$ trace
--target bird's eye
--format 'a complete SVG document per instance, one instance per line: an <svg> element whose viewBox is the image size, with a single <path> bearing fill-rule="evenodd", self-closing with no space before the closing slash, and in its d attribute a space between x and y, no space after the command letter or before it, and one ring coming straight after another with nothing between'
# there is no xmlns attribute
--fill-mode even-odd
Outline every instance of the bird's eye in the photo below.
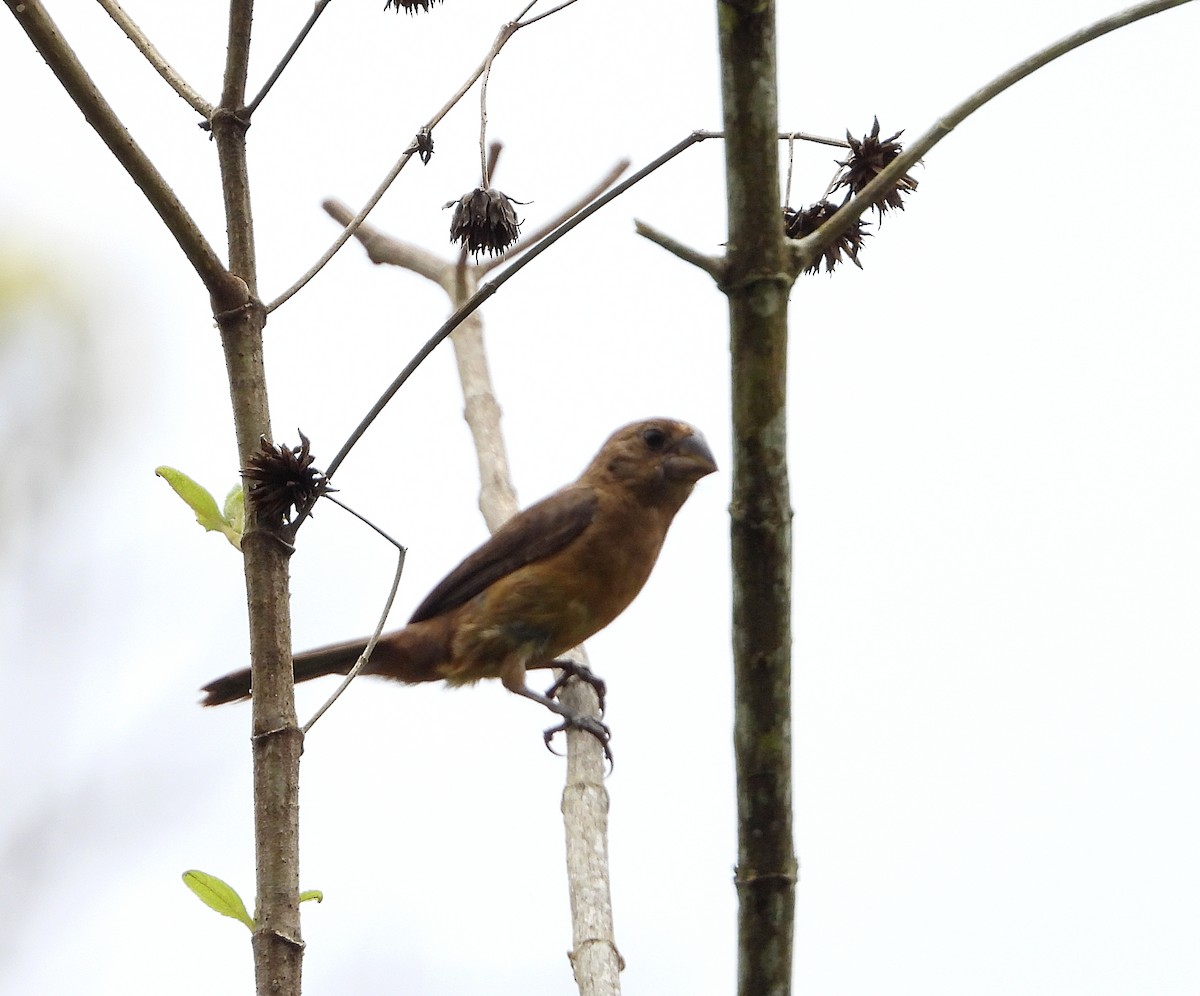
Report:
<svg viewBox="0 0 1200 996"><path fill-rule="evenodd" d="M667 434L662 430L655 427L644 429L642 436L647 446L652 450L658 451L663 448L667 440Z"/></svg>

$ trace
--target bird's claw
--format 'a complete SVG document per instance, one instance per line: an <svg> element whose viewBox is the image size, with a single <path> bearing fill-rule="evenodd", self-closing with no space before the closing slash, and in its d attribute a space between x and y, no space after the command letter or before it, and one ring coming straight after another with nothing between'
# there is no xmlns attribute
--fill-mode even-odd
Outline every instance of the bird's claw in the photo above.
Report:
<svg viewBox="0 0 1200 996"><path fill-rule="evenodd" d="M552 738L558 733L573 729L591 734L600 744L603 749L605 757L611 769L613 765L613 756L609 745L611 738L611 732L607 725L595 718L583 715L564 716L563 722L558 725L544 731L544 741L548 750L559 756L552 746Z"/></svg>
<svg viewBox="0 0 1200 996"><path fill-rule="evenodd" d="M587 667L568 660L554 661L554 666L560 668L562 673L545 692L546 698L556 698L557 694L570 678L574 677L591 686L597 694L599 713L602 717L606 710L606 682Z"/></svg>

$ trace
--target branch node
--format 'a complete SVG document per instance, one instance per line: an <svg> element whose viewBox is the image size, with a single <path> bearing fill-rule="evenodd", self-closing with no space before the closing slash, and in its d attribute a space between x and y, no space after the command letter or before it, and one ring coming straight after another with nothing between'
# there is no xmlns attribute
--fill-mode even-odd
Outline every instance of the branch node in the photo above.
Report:
<svg viewBox="0 0 1200 996"><path fill-rule="evenodd" d="M273 939L283 943L299 951L303 951L306 946L303 940L276 929L261 927L255 930L255 936L267 939Z"/></svg>
<svg viewBox="0 0 1200 996"><path fill-rule="evenodd" d="M266 321L266 314L265 307L261 300L249 294L249 289L241 279L235 277L245 295L246 299L230 308L214 312L213 316L215 325L225 330L235 322L260 310L263 314L263 326Z"/></svg>
<svg viewBox="0 0 1200 996"><path fill-rule="evenodd" d="M590 937L580 941L573 950L567 952L567 956L578 978L578 968L577 961L582 955L585 948L595 945L599 945L609 948L616 957L618 971L624 971L626 967L625 959L612 939L603 937Z"/></svg>
<svg viewBox="0 0 1200 996"><path fill-rule="evenodd" d="M277 737L296 735L303 741L303 732L299 726L291 723L254 733L251 737L251 743L256 747L260 746Z"/></svg>
<svg viewBox="0 0 1200 996"><path fill-rule="evenodd" d="M296 551L295 545L276 530L255 526L251 526L242 534L241 541L243 548L248 540L263 537L281 548L286 556L291 557ZM288 530L289 534L294 537L294 530Z"/></svg>
<svg viewBox="0 0 1200 996"><path fill-rule="evenodd" d="M781 883L785 885L795 885L798 880L797 872L756 872L752 870L743 872L740 868L735 868L734 883L736 887L746 886L766 882Z"/></svg>
<svg viewBox="0 0 1200 996"><path fill-rule="evenodd" d="M250 126L251 122L246 108L232 109L224 107L216 107L209 116L206 129L204 123L200 126L206 130L213 131L220 124L224 123L241 128L244 133Z"/></svg>

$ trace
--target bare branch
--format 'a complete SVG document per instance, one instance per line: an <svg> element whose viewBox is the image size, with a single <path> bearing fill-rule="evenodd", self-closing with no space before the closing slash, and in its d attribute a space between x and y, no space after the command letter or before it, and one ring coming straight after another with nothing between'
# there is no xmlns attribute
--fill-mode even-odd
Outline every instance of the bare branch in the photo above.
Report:
<svg viewBox="0 0 1200 996"><path fill-rule="evenodd" d="M891 187L930 150L965 119L1003 91L1061 56L1104 35L1136 21L1186 3L1191 0L1151 0L1102 19L1052 44L1014 66L971 95L939 119L860 191L857 196L837 211L820 229L803 239L793 241L791 247L793 272L799 273L808 266L870 207L880 194Z"/></svg>
<svg viewBox="0 0 1200 996"><path fill-rule="evenodd" d="M206 120L211 117L214 107L183 79L166 60L122 7L114 0L98 0L100 5L159 74L175 91L184 100Z"/></svg>
<svg viewBox="0 0 1200 996"><path fill-rule="evenodd" d="M398 266L412 271L434 282L442 284L445 279L446 261L429 251L412 244L381 233L367 222L363 222L357 228L355 236L365 249L370 261L378 265L385 264ZM345 227L354 218L353 211L341 202L333 199L326 199L321 206L333 218Z"/></svg>
<svg viewBox="0 0 1200 996"><path fill-rule="evenodd" d="M682 260L702 269L710 275L719 284L723 284L725 275L725 262L723 258L704 254L680 242L642 221L635 219L635 230L637 234L657 244Z"/></svg>
<svg viewBox="0 0 1200 996"><path fill-rule="evenodd" d="M295 709L288 571L289 550L276 530L261 523L258 494L252 488L247 495L247 529L243 544L253 694L251 705L251 744L256 900L252 946L257 993L300 993L303 947L299 907L299 768L303 739ZM256 295L257 265L246 148L246 121L242 115L250 52L253 0L230 0L227 50L221 100L210 121L220 170L231 271ZM271 434L262 334L267 314L255 298L254 307L224 318L220 324L240 465L246 468L261 439Z"/></svg>
<svg viewBox="0 0 1200 996"><path fill-rule="evenodd" d="M20 25L90 124L141 190L159 215L202 280L214 302L214 310L232 309L246 302L245 287L231 276L179 199L126 129L98 89L39 0L5 0Z"/></svg>

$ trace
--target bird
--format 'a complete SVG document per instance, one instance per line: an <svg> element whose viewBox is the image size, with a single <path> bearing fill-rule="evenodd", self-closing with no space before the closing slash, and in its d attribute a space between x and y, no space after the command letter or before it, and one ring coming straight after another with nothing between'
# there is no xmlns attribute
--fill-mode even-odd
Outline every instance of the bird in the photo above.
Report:
<svg viewBox="0 0 1200 996"><path fill-rule="evenodd" d="M609 756L607 727L592 717L578 713L553 698L563 678L543 694L528 687L526 671L557 666L595 684L603 702L603 683L584 667L557 658L610 624L639 594L654 567L670 525L699 480L718 469L702 433L684 421L650 417L614 431L578 479L513 516L430 591L403 628L381 635L362 674L416 683L441 680L454 687L496 677L511 692L541 704L562 718L560 725L544 732L547 747L553 734L569 728L582 729L599 738ZM350 673L369 641L362 637L293 655L294 678L298 683L325 675ZM250 669L241 669L204 685L202 705L214 706L251 697Z"/></svg>

